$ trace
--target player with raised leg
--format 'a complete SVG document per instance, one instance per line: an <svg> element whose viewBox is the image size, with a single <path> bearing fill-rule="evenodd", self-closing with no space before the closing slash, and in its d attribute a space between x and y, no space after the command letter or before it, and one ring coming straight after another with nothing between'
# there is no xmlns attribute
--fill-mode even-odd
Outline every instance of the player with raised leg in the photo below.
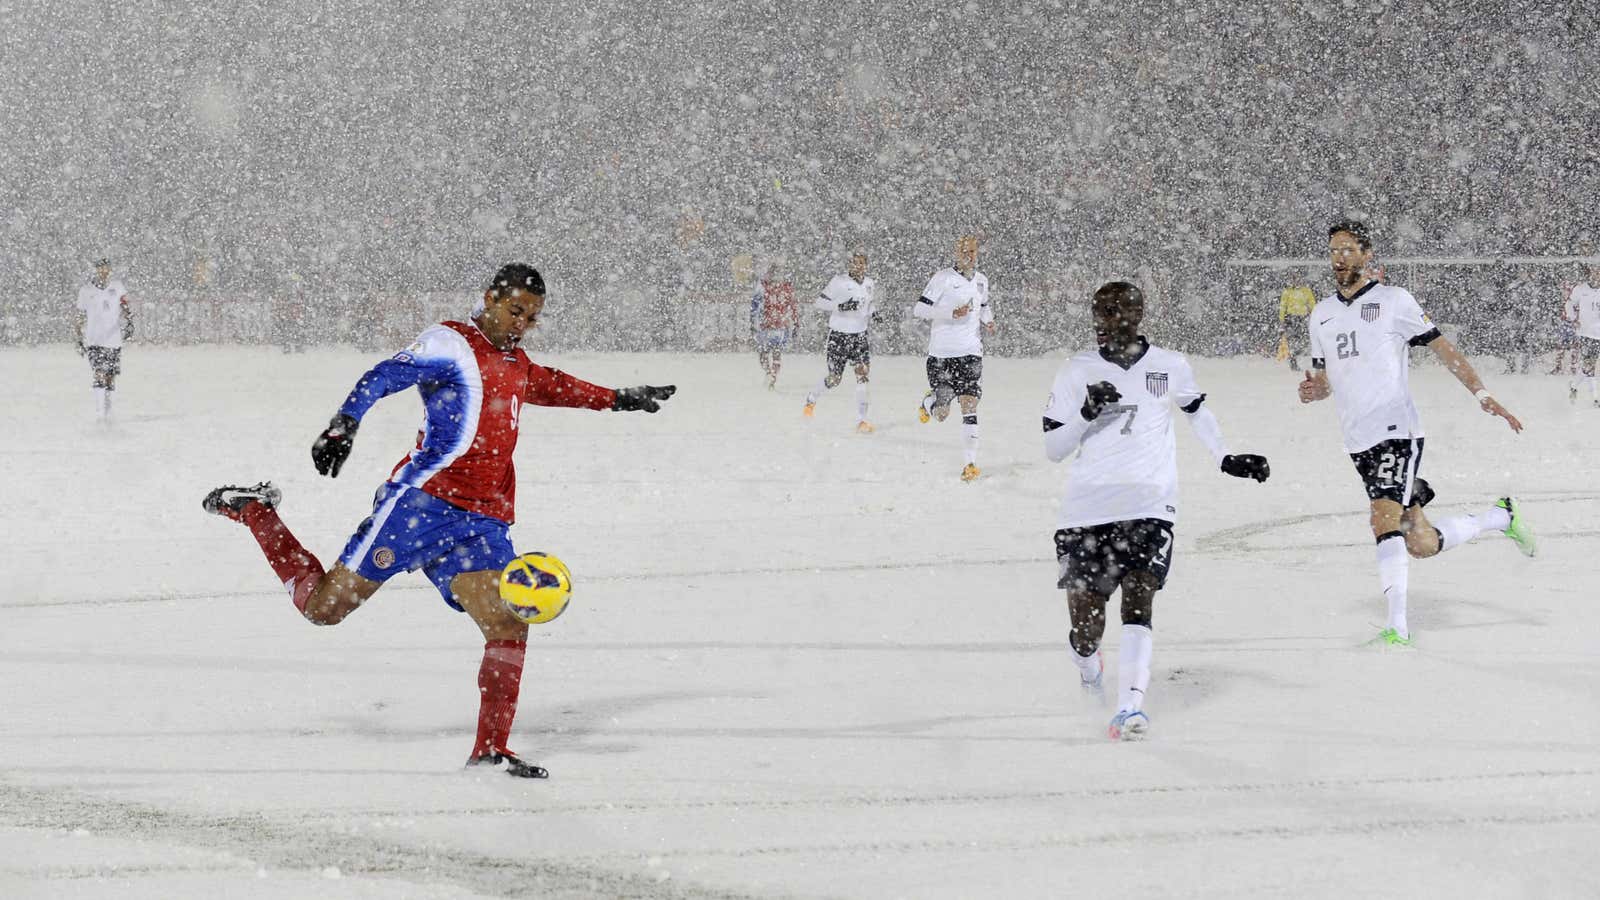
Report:
<svg viewBox="0 0 1600 900"><path fill-rule="evenodd" d="M1373 247L1368 228L1360 221L1341 221L1328 228L1328 248L1337 291L1318 302L1309 319L1312 366L1297 388L1302 404L1334 396L1345 446L1365 486L1370 505L1370 525L1377 544L1377 567L1388 610L1388 625L1380 631L1379 640L1392 646L1411 643L1407 617L1408 557L1425 558L1462 545L1488 530L1505 533L1528 556L1535 554L1534 536L1523 520L1516 500L1506 496L1479 514L1453 517L1432 525L1423 510L1435 493L1419 475L1424 439L1420 418L1408 387L1409 348L1426 345L1474 397L1484 412L1504 419L1515 432L1523 430L1520 421L1492 397L1467 359L1440 333L1407 290L1373 280L1367 272Z"/></svg>
<svg viewBox="0 0 1600 900"><path fill-rule="evenodd" d="M281 492L270 483L216 488L203 499L205 510L243 523L250 529L301 615L315 625L338 625L395 574L421 568L451 607L467 612L486 640L478 677L480 700L477 734L467 765L504 765L511 776L543 778L547 773L506 749L516 711L528 628L499 598L500 571L516 556L507 532L514 519L515 475L512 459L524 404L655 413L675 387L604 388L531 362L519 345L528 330L535 327L546 302L543 279L533 267L510 263L498 271L470 322L449 321L426 328L412 345L363 374L311 451L317 472L336 478L351 450L361 417L381 398L415 386L423 398L424 422L415 448L399 463L376 495L373 513L357 528L331 571L301 545L278 516Z"/></svg>
<svg viewBox="0 0 1600 900"><path fill-rule="evenodd" d="M857 431L866 435L874 430L868 419L869 398L870 346L867 330L876 317L875 302L876 281L866 275L868 257L864 251L858 250L851 255L847 274L833 276L813 305L829 313L829 330L825 346L826 374L807 396L803 412L806 417L814 416L816 403L823 393L841 383L845 363L853 363L857 383L855 392L858 412Z"/></svg>
<svg viewBox="0 0 1600 900"><path fill-rule="evenodd" d="M913 308L913 316L931 321L926 369L929 388L918 410L919 421L946 420L952 398L958 402L962 411L965 464L960 475L964 482L974 481L981 473L976 463L979 434L977 410L982 393L982 331L995 332L987 277L976 269L978 237L964 234L956 243L957 266L936 271Z"/></svg>
<svg viewBox="0 0 1600 900"><path fill-rule="evenodd" d="M1092 313L1098 349L1073 356L1058 370L1042 421L1047 458L1058 462L1077 452L1062 500L1054 539L1059 568L1057 587L1067 591L1072 627L1069 640L1085 692L1102 696L1103 665L1100 650L1109 598L1121 590L1118 709L1107 730L1112 739L1131 740L1143 738L1150 724L1143 705L1151 674L1153 601L1169 574L1177 509L1177 472L1173 418L1181 410L1224 474L1264 482L1271 475L1267 459L1257 454L1230 454L1185 356L1151 344L1139 331L1145 309L1141 289L1127 281L1104 284L1092 297Z"/></svg>

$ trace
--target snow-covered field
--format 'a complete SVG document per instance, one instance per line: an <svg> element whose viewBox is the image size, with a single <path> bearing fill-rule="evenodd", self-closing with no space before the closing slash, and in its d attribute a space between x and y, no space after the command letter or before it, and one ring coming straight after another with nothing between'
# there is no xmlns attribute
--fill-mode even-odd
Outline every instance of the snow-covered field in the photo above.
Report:
<svg viewBox="0 0 1600 900"><path fill-rule="evenodd" d="M880 358L874 369L876 435L856 435L849 381L804 420L800 398L821 371L817 357L790 358L776 394L765 391L753 356L575 355L547 360L603 384L677 383L681 392L658 416L531 410L523 415L517 545L560 553L579 578L573 608L532 637L513 747L553 771L547 783L462 772L475 720L479 634L417 575L400 576L340 628L313 629L297 616L244 528L201 512L198 501L215 484L273 478L285 489L284 520L327 562L369 510L371 493L411 441L419 409L414 395L389 398L371 414L338 481L315 475L307 448L369 359L350 351L134 347L127 351L115 426L94 424L87 366L66 347L0 350L0 381L8 385L0 515L0 897L1063 897L1476 897L1600 896L1600 740L1596 505L1600 410L1568 404L1563 380L1480 369L1528 430L1516 437L1435 366L1412 374L1429 435L1424 468L1444 510L1479 508L1514 490L1543 540L1533 561L1497 535L1411 567L1413 650L1366 647L1383 614L1361 486L1339 446L1333 407L1297 404L1293 374L1266 360L1195 360L1233 450L1267 453L1275 474L1265 486L1220 476L1191 434L1178 436L1184 500L1172 578L1156 604L1150 741L1119 746L1103 736L1109 711L1085 703L1066 652L1067 608L1053 585L1053 506L1067 468L1044 461L1038 423L1056 360L988 360L980 481L963 485L958 421L920 426L921 358Z"/></svg>

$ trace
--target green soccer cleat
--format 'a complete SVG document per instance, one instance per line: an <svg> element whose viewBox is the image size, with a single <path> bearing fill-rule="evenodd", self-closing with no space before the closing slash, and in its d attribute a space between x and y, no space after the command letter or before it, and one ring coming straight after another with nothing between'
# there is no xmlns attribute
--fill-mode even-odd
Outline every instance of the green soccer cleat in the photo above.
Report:
<svg viewBox="0 0 1600 900"><path fill-rule="evenodd" d="M1532 557L1536 555L1536 543L1534 533L1527 525L1521 516L1519 506L1513 497L1505 497L1496 502L1495 506L1507 510L1510 517L1510 525L1504 530L1504 534L1511 538L1525 556Z"/></svg>
<svg viewBox="0 0 1600 900"><path fill-rule="evenodd" d="M1397 646L1406 647L1410 646L1412 642L1409 636L1402 636L1393 628L1386 628L1379 632L1378 640L1384 644L1390 646Z"/></svg>

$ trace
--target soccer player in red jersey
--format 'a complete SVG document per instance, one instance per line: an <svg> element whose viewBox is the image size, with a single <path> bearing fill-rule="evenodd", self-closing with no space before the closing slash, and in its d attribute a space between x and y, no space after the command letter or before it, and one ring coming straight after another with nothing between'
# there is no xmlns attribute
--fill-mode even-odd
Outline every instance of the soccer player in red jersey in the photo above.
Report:
<svg viewBox="0 0 1600 900"><path fill-rule="evenodd" d="M412 345L370 369L358 382L311 450L318 472L336 478L349 453L362 416L381 398L415 386L423 398L426 417L417 442L376 495L373 514L357 528L331 571L303 548L277 515L282 493L268 481L251 487L225 486L211 491L202 503L206 510L246 524L302 615L315 625L334 625L344 620L396 573L422 569L449 605L470 615L486 641L478 679L481 698L477 735L468 765L504 765L514 777L547 777L546 770L515 757L505 746L516 711L528 628L499 600L499 573L515 556L507 531L514 518L515 475L512 460L523 405L654 412L675 392L675 386L601 387L531 362L519 345L526 331L536 324L546 302L543 278L530 266L512 263L499 269L470 322L449 321L426 328Z"/></svg>

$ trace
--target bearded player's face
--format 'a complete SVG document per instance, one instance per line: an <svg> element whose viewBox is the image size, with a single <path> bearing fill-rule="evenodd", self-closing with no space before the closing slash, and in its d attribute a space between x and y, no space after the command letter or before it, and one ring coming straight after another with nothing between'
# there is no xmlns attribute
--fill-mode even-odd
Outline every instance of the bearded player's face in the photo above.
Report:
<svg viewBox="0 0 1600 900"><path fill-rule="evenodd" d="M1362 247L1356 236L1340 230L1329 238L1329 249L1330 263L1336 283L1341 288L1352 287L1360 281L1372 256L1371 251Z"/></svg>

